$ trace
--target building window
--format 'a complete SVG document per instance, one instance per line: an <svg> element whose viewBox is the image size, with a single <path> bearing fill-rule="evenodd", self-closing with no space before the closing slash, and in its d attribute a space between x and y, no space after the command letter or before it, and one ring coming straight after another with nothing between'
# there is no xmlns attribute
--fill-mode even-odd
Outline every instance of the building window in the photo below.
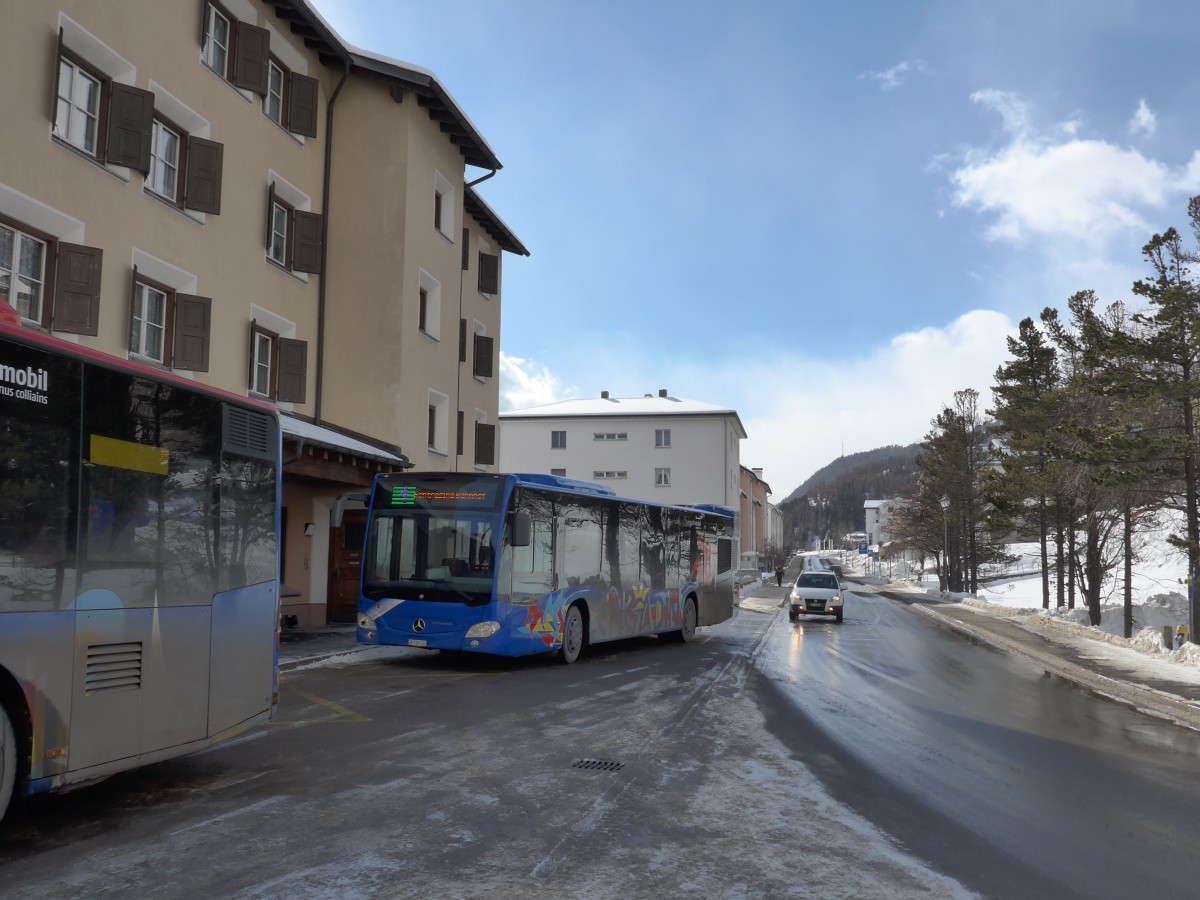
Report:
<svg viewBox="0 0 1200 900"><path fill-rule="evenodd" d="M451 241L454 239L455 225L455 192L452 184L436 170L434 174L433 221L435 229Z"/></svg>
<svg viewBox="0 0 1200 900"><path fill-rule="evenodd" d="M565 429L560 431L551 431L551 449L565 449L567 445Z"/></svg>
<svg viewBox="0 0 1200 900"><path fill-rule="evenodd" d="M250 391L278 402L304 403L306 396L307 374L307 342L285 338L261 325L256 321L251 321Z"/></svg>
<svg viewBox="0 0 1200 900"><path fill-rule="evenodd" d="M203 63L223 78L227 78L231 35L231 19L214 4L209 3L207 8L208 12L201 55Z"/></svg>
<svg viewBox="0 0 1200 900"><path fill-rule="evenodd" d="M494 371L494 339L486 335L483 324L476 322L474 326L473 345L473 376L480 381L493 377Z"/></svg>
<svg viewBox="0 0 1200 900"><path fill-rule="evenodd" d="M594 433L594 441L623 441L627 440L627 433Z"/></svg>
<svg viewBox="0 0 1200 900"><path fill-rule="evenodd" d="M656 429L655 434L655 448L669 448L671 445L671 434L670 429Z"/></svg>
<svg viewBox="0 0 1200 900"><path fill-rule="evenodd" d="M18 222L0 217L0 297L16 309L23 320L54 331L95 336L98 332L103 251L99 249L69 243Z"/></svg>
<svg viewBox="0 0 1200 900"><path fill-rule="evenodd" d="M593 480L606 480L623 479L627 478L627 470L593 470Z"/></svg>
<svg viewBox="0 0 1200 900"><path fill-rule="evenodd" d="M448 396L436 391L430 390L428 394L427 409L427 449L440 454L448 454L448 424L449 400Z"/></svg>
<svg viewBox="0 0 1200 900"><path fill-rule="evenodd" d="M163 120L155 117L152 126L150 169L146 179L146 186L153 192L174 203L178 203L179 193L180 153L182 144L180 131L174 129Z"/></svg>
<svg viewBox="0 0 1200 900"><path fill-rule="evenodd" d="M170 298L167 292L155 286L142 282L135 282L133 295L130 324L130 353L162 363L165 361L165 337L168 326L167 318Z"/></svg>
<svg viewBox="0 0 1200 900"><path fill-rule="evenodd" d="M499 292L499 259L498 255L485 252L481 250L478 255L478 288L481 294L494 295Z"/></svg>
<svg viewBox="0 0 1200 900"><path fill-rule="evenodd" d="M422 269L419 273L418 298L418 327L421 332L436 340L440 340L441 300L441 283Z"/></svg>
<svg viewBox="0 0 1200 900"><path fill-rule="evenodd" d="M57 107L54 134L91 156L99 157L100 118L103 82L99 74L88 70L82 63L60 54L59 65Z"/></svg>
<svg viewBox="0 0 1200 900"><path fill-rule="evenodd" d="M269 260L287 268L289 256L290 239L292 232L293 208L276 196L272 198L270 214L270 240L268 244L267 253Z"/></svg>
<svg viewBox="0 0 1200 900"><path fill-rule="evenodd" d="M552 476L566 477L566 468L552 468L550 472Z"/></svg>
<svg viewBox="0 0 1200 900"><path fill-rule="evenodd" d="M265 88L262 100L263 113L278 125L297 135L316 137L316 114L318 81L314 78L290 71L278 58L272 56L267 60Z"/></svg>
<svg viewBox="0 0 1200 900"><path fill-rule="evenodd" d="M43 319L46 275L45 266L47 251L47 242L0 223L0 298L16 308L21 318L41 324Z"/></svg>
<svg viewBox="0 0 1200 900"><path fill-rule="evenodd" d="M176 369L205 372L209 371L209 353L211 325L211 299L180 292L178 287L194 282L187 275L139 252L135 254L146 270L139 271L138 264L133 267L133 287L130 305L129 326L129 354ZM154 278L171 279L163 282Z"/></svg>
<svg viewBox="0 0 1200 900"><path fill-rule="evenodd" d="M486 422L486 414L476 409L475 420L475 453L474 462L476 467L483 467L495 464L495 426Z"/></svg>
<svg viewBox="0 0 1200 900"><path fill-rule="evenodd" d="M655 468L655 486L670 486L670 468Z"/></svg>
<svg viewBox="0 0 1200 900"><path fill-rule="evenodd" d="M265 241L266 259L294 273L320 274L322 266L323 216L308 211L309 198L280 179L271 180L268 196L266 236Z"/></svg>
<svg viewBox="0 0 1200 900"><path fill-rule="evenodd" d="M149 169L155 94L132 85L136 69L94 36L64 17L59 26L50 132L55 140L101 163L131 169L146 174Z"/></svg>
<svg viewBox="0 0 1200 900"><path fill-rule="evenodd" d="M262 108L265 115L277 124L284 126L285 78L285 70L275 58L271 58L268 62L268 68L267 91L262 100Z"/></svg>
<svg viewBox="0 0 1200 900"><path fill-rule="evenodd" d="M251 390L261 395L269 397L272 393L273 379L276 363L275 351L277 335L264 329L259 328L254 330L253 339L253 350Z"/></svg>

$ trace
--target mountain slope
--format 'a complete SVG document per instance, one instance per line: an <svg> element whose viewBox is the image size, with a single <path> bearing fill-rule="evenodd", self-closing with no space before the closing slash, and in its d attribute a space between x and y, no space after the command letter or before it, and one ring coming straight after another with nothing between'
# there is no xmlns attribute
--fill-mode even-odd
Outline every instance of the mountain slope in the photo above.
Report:
<svg viewBox="0 0 1200 900"><path fill-rule="evenodd" d="M920 447L917 443L905 446L893 445L840 457L816 472L779 504L784 516L785 545L808 547L828 537L838 540L846 533L863 530L865 523L863 505L865 500L909 496L915 492L918 472L915 460Z"/></svg>

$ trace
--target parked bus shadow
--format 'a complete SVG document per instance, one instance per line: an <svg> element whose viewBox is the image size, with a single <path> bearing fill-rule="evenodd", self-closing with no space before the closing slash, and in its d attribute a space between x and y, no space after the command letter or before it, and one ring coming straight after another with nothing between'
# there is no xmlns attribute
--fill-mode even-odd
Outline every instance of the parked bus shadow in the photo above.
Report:
<svg viewBox="0 0 1200 900"><path fill-rule="evenodd" d="M655 636L642 636L590 645L583 650L578 660L572 666L563 666L559 661L557 651L510 657L463 651L438 650L386 660L382 664L399 669L436 672L455 671L496 674L542 668L550 666L569 671L599 660L624 657L639 652L667 652L670 647L678 646Z"/></svg>

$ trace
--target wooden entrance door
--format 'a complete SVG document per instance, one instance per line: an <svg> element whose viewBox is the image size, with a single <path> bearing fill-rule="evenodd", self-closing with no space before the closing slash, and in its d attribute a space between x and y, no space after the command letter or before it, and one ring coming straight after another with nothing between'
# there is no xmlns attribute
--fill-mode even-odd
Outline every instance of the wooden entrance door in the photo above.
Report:
<svg viewBox="0 0 1200 900"><path fill-rule="evenodd" d="M327 618L328 623L352 623L356 621L363 543L366 524L366 511L347 510L344 514L342 527L330 530L330 578L328 591Z"/></svg>

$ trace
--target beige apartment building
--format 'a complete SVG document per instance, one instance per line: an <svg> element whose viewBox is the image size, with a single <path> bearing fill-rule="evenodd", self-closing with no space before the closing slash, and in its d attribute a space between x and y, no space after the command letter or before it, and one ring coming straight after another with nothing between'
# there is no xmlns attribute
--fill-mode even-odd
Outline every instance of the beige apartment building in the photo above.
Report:
<svg viewBox="0 0 1200 900"><path fill-rule="evenodd" d="M331 531L328 511L335 496L367 485L375 473L403 468L495 470L502 253L529 253L470 184L497 172L501 163L432 72L345 45L306 0L183 0L49 0L7 4L0 36L0 63L9 85L0 140L0 299L16 308L23 323L96 350L278 405L284 432L283 612L304 624L351 619L363 523L360 515Z"/></svg>

